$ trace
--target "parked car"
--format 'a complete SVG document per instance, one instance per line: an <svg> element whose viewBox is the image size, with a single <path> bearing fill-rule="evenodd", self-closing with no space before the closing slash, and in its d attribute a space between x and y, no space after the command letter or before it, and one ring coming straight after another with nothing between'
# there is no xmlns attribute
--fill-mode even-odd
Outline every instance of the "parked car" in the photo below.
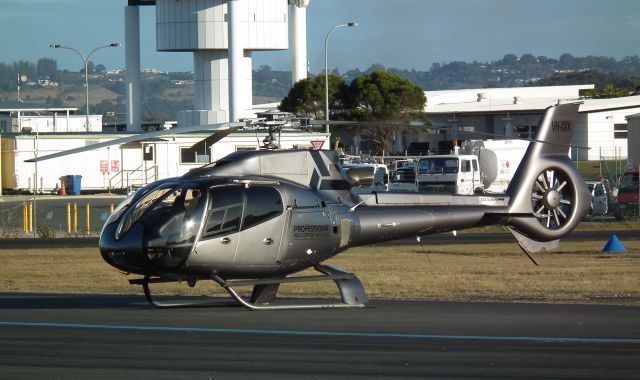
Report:
<svg viewBox="0 0 640 380"><path fill-rule="evenodd" d="M607 214L609 206L609 198L607 193L611 191L607 189L607 188L605 183L601 180L588 179L584 181L591 193L592 197L591 208L589 214L587 215L587 219L590 219L595 216L602 216Z"/></svg>

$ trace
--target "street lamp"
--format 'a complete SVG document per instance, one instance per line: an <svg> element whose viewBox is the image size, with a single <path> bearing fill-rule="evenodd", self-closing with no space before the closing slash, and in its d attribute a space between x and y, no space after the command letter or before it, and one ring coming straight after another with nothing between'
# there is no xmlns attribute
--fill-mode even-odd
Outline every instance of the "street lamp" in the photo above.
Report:
<svg viewBox="0 0 640 380"><path fill-rule="evenodd" d="M331 35L333 31L337 29L342 27L346 27L350 28L358 26L358 22L349 22L345 24L340 24L333 27L328 33L325 39L325 60L324 64L325 74L325 119L329 121L329 108L328 85L328 42ZM327 123L326 128L326 133L329 133L329 126Z"/></svg>
<svg viewBox="0 0 640 380"><path fill-rule="evenodd" d="M86 57L82 55L79 51L74 48L65 46L58 44L52 44L48 46L55 49L59 48L71 50L76 53L82 58L85 68L85 78L86 100L86 122L85 127L88 132L90 126L89 117L89 97L88 74L88 67L89 59L93 53L101 49L112 47L118 47L122 45L119 43L112 43L103 46L99 46L90 51L90 52Z"/></svg>

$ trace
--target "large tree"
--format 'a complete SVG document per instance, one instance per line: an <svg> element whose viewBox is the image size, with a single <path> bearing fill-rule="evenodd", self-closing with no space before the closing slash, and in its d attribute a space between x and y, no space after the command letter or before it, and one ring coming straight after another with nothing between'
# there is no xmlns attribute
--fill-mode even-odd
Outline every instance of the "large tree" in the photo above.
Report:
<svg viewBox="0 0 640 380"><path fill-rule="evenodd" d="M51 58L42 58L37 61L36 67L37 75L39 79L44 79L46 78L54 80L57 73L58 72L57 61Z"/></svg>
<svg viewBox="0 0 640 380"><path fill-rule="evenodd" d="M418 120L428 123L424 108L426 101L426 97L423 90L409 81L397 75L383 72L375 71L370 74L356 78L349 87L345 101L346 107L345 112L341 116L347 119L369 121L396 123L408 123ZM390 151L393 139L398 128L381 125L374 126L363 126L362 130L367 137L373 141L377 148L386 153Z"/></svg>
<svg viewBox="0 0 640 380"><path fill-rule="evenodd" d="M348 87L338 75L329 75L329 101L332 120L345 120L368 121L395 123L403 122L407 123L416 120L427 121L426 115L423 110L426 102L426 98L423 90L409 81L397 75L374 70L370 75L363 75L355 79ZM308 78L297 82L280 104L280 110L291 112L299 116L308 117L319 119L324 117L324 75L312 79ZM367 138L372 140L379 150L389 152L393 137L398 128L387 127L380 125L372 126L365 123L359 128Z"/></svg>
<svg viewBox="0 0 640 380"><path fill-rule="evenodd" d="M299 116L317 119L323 119L325 116L325 76L323 75L314 78L308 78L298 81L291 89L288 94L281 102L279 109L283 111L291 112ZM329 88L328 89L330 112L342 111L343 103L344 93L346 86L342 78L334 74L330 74L328 77Z"/></svg>

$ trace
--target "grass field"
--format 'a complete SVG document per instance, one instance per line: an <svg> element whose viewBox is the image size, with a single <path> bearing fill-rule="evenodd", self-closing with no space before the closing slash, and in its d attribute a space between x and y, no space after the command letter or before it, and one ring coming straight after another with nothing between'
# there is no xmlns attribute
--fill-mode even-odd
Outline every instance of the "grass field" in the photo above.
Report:
<svg viewBox="0 0 640 380"><path fill-rule="evenodd" d="M516 244L414 246L353 248L327 262L357 274L363 283L371 299L487 301L640 305L640 241L624 241L628 254L604 254L600 252L604 243L598 242L562 243L556 252L536 255L540 267L534 266L520 251ZM125 276L102 261L97 249L60 249L56 250L0 250L4 263L0 268L0 292L123 294L142 294L141 287L128 285L128 279L137 276ZM283 284L279 294L285 297L317 297L328 298L338 296L333 283ZM157 285L153 292L161 294L225 295L221 288L211 282L201 282L194 289L182 284Z"/></svg>

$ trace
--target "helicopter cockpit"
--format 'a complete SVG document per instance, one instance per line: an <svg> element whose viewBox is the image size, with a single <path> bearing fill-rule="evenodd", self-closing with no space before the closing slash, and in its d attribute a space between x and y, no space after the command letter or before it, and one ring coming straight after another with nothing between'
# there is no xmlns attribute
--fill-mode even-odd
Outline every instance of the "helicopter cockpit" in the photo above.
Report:
<svg viewBox="0 0 640 380"><path fill-rule="evenodd" d="M273 187L268 185L248 186L244 184L213 181L167 181L154 187L143 188L120 204L106 222L101 235L100 245L103 257L111 264L124 271L142 274L181 273L185 265L194 270L208 271L212 263L217 267L243 261L236 254L238 248L252 250L255 238L264 244L259 254L245 259L257 264L270 264L276 261L279 251L283 227L282 219L283 211L282 195ZM249 229L254 233L244 234Z"/></svg>
<svg viewBox="0 0 640 380"><path fill-rule="evenodd" d="M206 201L206 190L189 186L183 186L178 188L160 189L150 192L145 198L140 200L137 205L142 204L141 208L147 208L147 212L135 210L131 215L132 219L137 217L137 213L143 213L142 222L145 226L145 236L143 246L151 263L160 267L169 268L175 268L183 264L191 251L202 222ZM126 224L129 220L124 218L121 225Z"/></svg>
<svg viewBox="0 0 640 380"><path fill-rule="evenodd" d="M182 265L192 250L205 213L207 188L203 184L192 183L182 184L174 182L168 182L150 189L142 189L135 195L122 202L106 222L103 232L109 228L114 234L108 233L100 240L104 257L108 257L122 269L133 270L146 267L150 264L157 268L172 269ZM126 243L132 239L141 240L142 246L132 247ZM135 263L135 268L131 268L131 263ZM127 259L123 258L126 252ZM142 259L145 255L147 260Z"/></svg>

